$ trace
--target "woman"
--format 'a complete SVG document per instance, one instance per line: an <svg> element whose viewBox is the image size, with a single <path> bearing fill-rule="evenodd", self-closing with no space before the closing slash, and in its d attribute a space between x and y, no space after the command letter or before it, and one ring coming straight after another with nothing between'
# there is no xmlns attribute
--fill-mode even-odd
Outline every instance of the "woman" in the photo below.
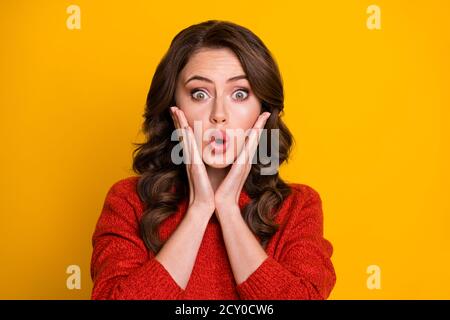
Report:
<svg viewBox="0 0 450 320"><path fill-rule="evenodd" d="M174 38L168 51L156 69L148 94L143 127L147 140L135 149L133 168L138 175L121 180L112 186L106 197L104 207L93 235L93 251L91 263L91 275L94 282L92 299L326 299L334 286L336 277L331 260L332 246L323 236L323 216L320 196L315 190L304 184L287 184L280 177L277 170L271 174L262 174L268 166L253 156L263 147L278 145L278 150L270 150L280 164L287 160L293 139L280 117L284 103L282 80L275 61L262 41L248 29L230 22L212 20L185 28ZM183 161L178 161L176 151L181 145ZM262 139L262 129L269 131L267 140ZM245 139L238 135L233 132L245 132ZM172 138L175 129L180 141Z"/></svg>

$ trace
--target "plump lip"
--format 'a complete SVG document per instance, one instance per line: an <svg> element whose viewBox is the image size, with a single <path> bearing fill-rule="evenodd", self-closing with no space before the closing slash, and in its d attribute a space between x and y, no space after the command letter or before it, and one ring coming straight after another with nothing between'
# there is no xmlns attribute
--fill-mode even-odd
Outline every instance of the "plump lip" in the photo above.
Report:
<svg viewBox="0 0 450 320"><path fill-rule="evenodd" d="M216 139L222 139L224 144L227 142L228 142L229 138L225 130L221 129L217 129L212 132L210 136L209 141L210 142L214 141Z"/></svg>
<svg viewBox="0 0 450 320"><path fill-rule="evenodd" d="M216 130L212 131L209 139L209 143L212 147L215 153L224 153L226 150L228 146L229 142L229 137L223 129L219 129L221 130ZM222 138L223 142L222 144L218 143L214 140Z"/></svg>

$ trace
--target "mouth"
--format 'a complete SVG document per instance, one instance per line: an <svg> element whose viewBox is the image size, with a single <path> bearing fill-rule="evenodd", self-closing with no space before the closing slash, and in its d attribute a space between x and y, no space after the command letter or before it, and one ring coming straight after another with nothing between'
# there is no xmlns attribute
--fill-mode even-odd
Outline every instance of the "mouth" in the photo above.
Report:
<svg viewBox="0 0 450 320"><path fill-rule="evenodd" d="M212 149L215 153L224 153L226 150L229 144L229 138L225 131L223 130L217 130L211 135L209 145L211 145Z"/></svg>

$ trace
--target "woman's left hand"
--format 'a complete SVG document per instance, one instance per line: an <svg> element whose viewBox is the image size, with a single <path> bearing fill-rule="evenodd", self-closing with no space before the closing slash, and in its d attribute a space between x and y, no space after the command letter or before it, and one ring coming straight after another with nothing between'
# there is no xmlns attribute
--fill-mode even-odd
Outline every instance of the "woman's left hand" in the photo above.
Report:
<svg viewBox="0 0 450 320"><path fill-rule="evenodd" d="M251 162L258 145L262 131L267 121L271 114L268 112L263 112L258 118L248 137L247 141L244 145L240 153L236 159L227 175L215 192L214 198L216 211L219 215L230 208L238 206L239 197L251 168L252 164Z"/></svg>

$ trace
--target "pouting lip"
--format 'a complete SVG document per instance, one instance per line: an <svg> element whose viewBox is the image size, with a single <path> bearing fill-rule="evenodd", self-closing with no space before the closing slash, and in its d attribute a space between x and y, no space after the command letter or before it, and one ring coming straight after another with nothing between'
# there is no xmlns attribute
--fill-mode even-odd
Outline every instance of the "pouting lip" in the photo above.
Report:
<svg viewBox="0 0 450 320"><path fill-rule="evenodd" d="M207 141L211 142L215 140L216 138L221 139L223 140L223 144L227 144L225 143L229 140L229 136L227 135L225 130L221 129L213 129L215 130L211 130L211 132Z"/></svg>

